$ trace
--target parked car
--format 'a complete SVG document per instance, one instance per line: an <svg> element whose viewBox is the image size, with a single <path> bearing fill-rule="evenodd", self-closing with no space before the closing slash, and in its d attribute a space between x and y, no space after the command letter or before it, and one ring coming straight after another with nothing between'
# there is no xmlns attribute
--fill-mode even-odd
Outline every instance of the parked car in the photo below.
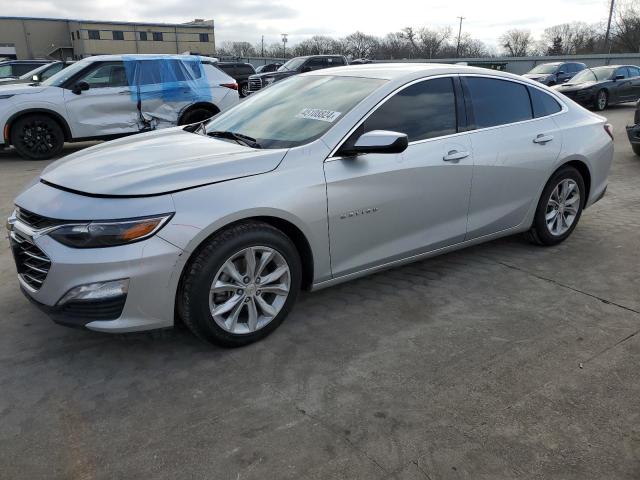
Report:
<svg viewBox="0 0 640 480"><path fill-rule="evenodd" d="M58 155L65 141L70 142L92 139L108 139L154 129L202 121L238 103L237 85L233 79L215 67L215 58L181 55L168 56L150 55L110 55L90 57L77 62L41 83L0 86L0 127L4 133L0 139L0 146L13 145L22 157L30 159L46 159Z"/></svg>
<svg viewBox="0 0 640 480"><path fill-rule="evenodd" d="M58 322L104 332L121 332L171 327L177 314L198 337L227 346L241 346L264 337L276 329L292 309L300 288L316 290L387 268L512 234L526 232L530 239L542 245L556 245L572 235L583 211L603 197L613 156L612 134L605 120L532 81L514 75L477 68L431 64L375 65L310 72L280 82L206 123L146 133L91 147L53 163L18 196L8 226L20 284L25 294Z"/></svg>
<svg viewBox="0 0 640 480"><path fill-rule="evenodd" d="M44 81L68 66L74 62L57 61L48 64L42 65L16 78L6 78L0 79L0 86L5 85L27 83L36 83Z"/></svg>
<svg viewBox="0 0 640 480"><path fill-rule="evenodd" d="M592 107L599 111L604 110L609 105L640 100L640 67L629 65L613 65L586 69L578 74L568 83L553 87L554 89L575 101L585 106Z"/></svg>
<svg viewBox="0 0 640 480"><path fill-rule="evenodd" d="M296 57L288 61L274 72L256 74L249 77L249 93L252 93L281 80L302 73L332 67L343 66L348 64L346 57L339 55L314 55L312 56Z"/></svg>
<svg viewBox="0 0 640 480"><path fill-rule="evenodd" d="M627 133L633 150L636 155L640 156L640 100L636 103L636 107L634 115L634 125L626 127Z"/></svg>
<svg viewBox="0 0 640 480"><path fill-rule="evenodd" d="M275 71L282 66L282 63L269 63L271 64L261 65L256 68L256 73L264 73L271 72Z"/></svg>
<svg viewBox="0 0 640 480"><path fill-rule="evenodd" d="M551 86L564 83L568 81L579 72L587 68L585 64L577 62L553 62L538 65L524 75L526 77L544 84L548 86Z"/></svg>
<svg viewBox="0 0 640 480"><path fill-rule="evenodd" d="M10 60L6 61L0 62L0 79L5 78L16 78L41 66L53 62L50 60Z"/></svg>
<svg viewBox="0 0 640 480"><path fill-rule="evenodd" d="M239 92L241 97L248 95L248 80L250 76L256 73L254 68L250 63L234 62L219 62L215 65L231 77L235 79L239 87Z"/></svg>

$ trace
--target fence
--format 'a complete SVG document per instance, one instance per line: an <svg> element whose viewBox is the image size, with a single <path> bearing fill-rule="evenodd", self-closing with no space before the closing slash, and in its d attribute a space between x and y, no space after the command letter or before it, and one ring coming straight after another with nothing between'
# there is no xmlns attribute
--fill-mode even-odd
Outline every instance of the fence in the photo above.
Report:
<svg viewBox="0 0 640 480"><path fill-rule="evenodd" d="M386 60L375 60L376 63L395 63L400 62L423 63L448 63L452 64L460 62L490 64L504 64L504 70L517 74L526 73L536 65L543 63L565 61L575 61L584 63L590 67L614 64L627 64L640 65L640 53L629 53L627 54L602 54L555 56L513 57L456 58L436 59L408 59ZM287 59L277 58L247 57L219 57L221 61L243 61L251 64L255 67L270 63L284 63Z"/></svg>

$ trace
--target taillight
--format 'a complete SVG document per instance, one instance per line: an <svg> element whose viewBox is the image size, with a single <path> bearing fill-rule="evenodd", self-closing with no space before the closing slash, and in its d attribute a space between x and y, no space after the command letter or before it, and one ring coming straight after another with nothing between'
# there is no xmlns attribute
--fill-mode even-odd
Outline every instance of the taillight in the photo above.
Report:
<svg viewBox="0 0 640 480"><path fill-rule="evenodd" d="M238 84L236 83L224 83L226 84L221 84L220 86L228 88L234 90L238 91Z"/></svg>
<svg viewBox="0 0 640 480"><path fill-rule="evenodd" d="M612 141L614 140L613 133L613 129L611 124L607 123L606 123L603 125L604 129L611 139Z"/></svg>

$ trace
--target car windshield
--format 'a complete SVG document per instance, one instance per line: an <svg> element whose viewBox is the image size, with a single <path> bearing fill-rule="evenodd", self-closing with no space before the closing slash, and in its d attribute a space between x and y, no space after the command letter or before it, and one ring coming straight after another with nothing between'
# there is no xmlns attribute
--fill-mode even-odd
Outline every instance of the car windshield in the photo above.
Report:
<svg viewBox="0 0 640 480"><path fill-rule="evenodd" d="M278 71L291 71L296 70L303 64L306 59L303 57L298 57L290 60L278 68Z"/></svg>
<svg viewBox="0 0 640 480"><path fill-rule="evenodd" d="M599 67L595 68L587 69L581 71L571 79L571 83L583 83L593 81L601 81L606 80L610 78L615 68L613 67Z"/></svg>
<svg viewBox="0 0 640 480"><path fill-rule="evenodd" d="M20 76L19 79L31 79L32 76L38 74L49 67L50 67L51 64L45 64Z"/></svg>
<svg viewBox="0 0 640 480"><path fill-rule="evenodd" d="M296 76L275 84L252 96L234 108L216 117L207 124L206 132L231 132L255 139L262 148L288 148L304 144L314 140L322 135L339 119L375 90L384 84L387 80L369 78L330 76Z"/></svg>
<svg viewBox="0 0 640 480"><path fill-rule="evenodd" d="M528 73L539 74L549 74L553 73L557 70L558 66L558 64L540 64L542 65L538 65L528 72Z"/></svg>
<svg viewBox="0 0 640 480"><path fill-rule="evenodd" d="M79 61L63 69L46 80L41 83L41 85L50 86L60 86L70 78L90 64L90 62L83 61Z"/></svg>

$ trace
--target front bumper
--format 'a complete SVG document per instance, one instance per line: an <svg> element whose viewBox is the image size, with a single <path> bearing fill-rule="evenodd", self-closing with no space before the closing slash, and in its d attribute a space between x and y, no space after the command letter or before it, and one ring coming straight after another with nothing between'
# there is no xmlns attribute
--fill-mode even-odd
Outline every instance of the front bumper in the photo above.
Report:
<svg viewBox="0 0 640 480"><path fill-rule="evenodd" d="M595 100L596 92L589 89L590 90L570 90L566 91L560 90L556 90L568 98L584 106L590 106L594 104Z"/></svg>
<svg viewBox="0 0 640 480"><path fill-rule="evenodd" d="M47 235L39 235L27 225L14 218L9 220L10 238L28 242L44 253L50 264L41 269L47 272L40 278L41 283L35 284L24 277L25 271L17 258L20 285L23 292L31 301L60 324L107 332L132 332L173 326L175 289L174 275L182 250L169 243L156 235L144 241L122 246L93 249L77 249L64 246ZM60 300L72 289L81 285L112 281L119 279L128 279L128 290L126 295L93 302L71 302L60 305ZM14 254L16 249L16 241L12 239Z"/></svg>

